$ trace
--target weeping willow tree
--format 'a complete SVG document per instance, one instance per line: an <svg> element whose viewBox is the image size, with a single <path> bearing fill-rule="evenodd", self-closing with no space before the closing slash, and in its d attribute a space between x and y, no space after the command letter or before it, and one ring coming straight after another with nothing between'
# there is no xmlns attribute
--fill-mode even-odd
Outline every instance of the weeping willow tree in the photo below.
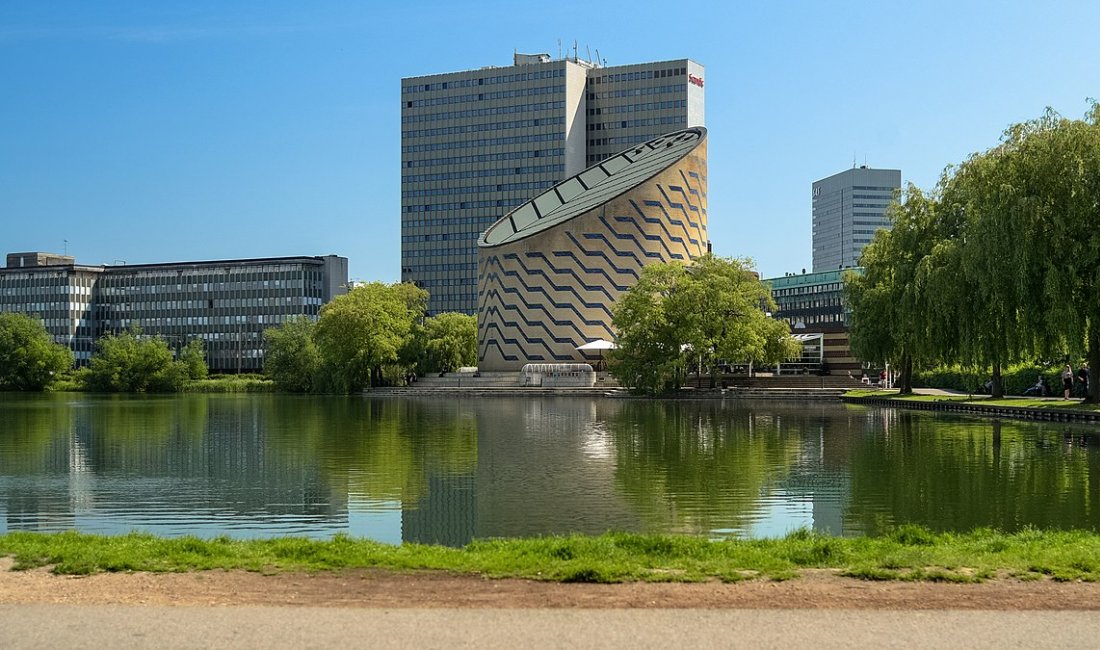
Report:
<svg viewBox="0 0 1100 650"><path fill-rule="evenodd" d="M910 183L891 205L888 212L893 224L891 230L879 230L862 254L863 275L849 274L845 280L847 297L851 309L850 346L858 358L893 362L900 370L899 388L901 393L912 393L913 362L938 359L941 345L934 336L941 328L933 328L934 319L928 318L931 302L930 289L938 245L944 239L938 219L938 201Z"/></svg>
<svg viewBox="0 0 1100 650"><path fill-rule="evenodd" d="M945 173L931 198L911 184L890 209L894 229L879 232L863 254L864 275L849 277L847 287L852 313L852 349L863 359L901 360L903 392L910 392L913 361L957 363L991 370L992 395L1003 396L1002 369L1009 364L1038 357L1074 359L1085 353L1093 369L1100 364L1100 107L1094 102L1084 120L1069 120L1048 109L1041 118L1009 127L997 146L974 155ZM1097 402L1096 382L1090 382L1088 401Z"/></svg>

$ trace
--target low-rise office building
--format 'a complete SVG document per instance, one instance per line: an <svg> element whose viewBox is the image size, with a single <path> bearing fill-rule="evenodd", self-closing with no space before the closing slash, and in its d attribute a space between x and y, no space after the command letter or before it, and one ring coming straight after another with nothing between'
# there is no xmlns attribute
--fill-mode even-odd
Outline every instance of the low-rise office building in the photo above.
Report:
<svg viewBox="0 0 1100 650"><path fill-rule="evenodd" d="M850 371L854 375L860 375L861 363L850 353L848 331L850 313L844 294L844 274L862 271L856 268L815 273L789 274L785 276L763 280L770 288L777 307L775 317L784 320L790 325L792 334L804 344L801 359L783 365L789 369L803 368L810 372L824 371L830 374L844 374Z"/></svg>
<svg viewBox="0 0 1100 650"><path fill-rule="evenodd" d="M136 327L146 334L162 336L176 350L194 339L203 339L209 368L216 372L255 372L263 369L263 331L301 314L315 319L322 305L347 290L347 258L332 255L320 257L289 257L131 265L77 265L72 257L35 253L9 254L7 267L0 270L0 311L24 312L41 318L54 340L72 348L79 366L88 363L98 337Z"/></svg>

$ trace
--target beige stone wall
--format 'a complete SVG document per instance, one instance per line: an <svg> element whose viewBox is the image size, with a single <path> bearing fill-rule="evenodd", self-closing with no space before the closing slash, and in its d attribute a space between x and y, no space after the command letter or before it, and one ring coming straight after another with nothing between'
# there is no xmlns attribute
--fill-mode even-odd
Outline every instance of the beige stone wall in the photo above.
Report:
<svg viewBox="0 0 1100 650"><path fill-rule="evenodd" d="M530 362L558 363L595 362L600 353L582 353L575 348L594 339L613 339L612 314L616 299L636 283L643 265L677 259L687 262L708 252L706 142L704 138L689 154L659 174L597 208L515 242L479 249L478 274L479 367L484 371L515 370Z"/></svg>

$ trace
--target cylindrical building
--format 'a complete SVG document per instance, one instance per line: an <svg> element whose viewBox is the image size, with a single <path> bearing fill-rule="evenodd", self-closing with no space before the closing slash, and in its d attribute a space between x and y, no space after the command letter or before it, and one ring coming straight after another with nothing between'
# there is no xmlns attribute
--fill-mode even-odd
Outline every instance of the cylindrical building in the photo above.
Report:
<svg viewBox="0 0 1100 650"><path fill-rule="evenodd" d="M488 371L519 370L525 363L570 363L594 361L599 353L576 350L579 346L597 339L613 340L612 307L620 296L637 282L643 265L674 260L689 261L708 252L707 213L706 129L693 127L638 145L561 182L504 216L481 235L478 251L478 322L479 368Z"/></svg>

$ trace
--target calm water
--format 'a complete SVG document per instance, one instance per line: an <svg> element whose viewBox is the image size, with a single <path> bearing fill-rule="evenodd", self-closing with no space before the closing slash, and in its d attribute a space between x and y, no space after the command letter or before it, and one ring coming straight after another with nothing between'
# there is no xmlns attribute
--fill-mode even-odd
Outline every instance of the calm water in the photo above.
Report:
<svg viewBox="0 0 1100 650"><path fill-rule="evenodd" d="M394 544L404 541L461 545L475 538L618 530L752 537L777 536L801 526L846 535L877 532L897 523L914 522L939 530L967 530L984 525L1012 531L1023 526L1100 529L1100 433L1096 428L981 420L830 403L790 404L742 401L676 402L581 399L392 399L198 395L146 398L0 394L0 532L26 530L119 533L135 529L170 535L257 537L295 535L325 538L341 532Z"/></svg>

